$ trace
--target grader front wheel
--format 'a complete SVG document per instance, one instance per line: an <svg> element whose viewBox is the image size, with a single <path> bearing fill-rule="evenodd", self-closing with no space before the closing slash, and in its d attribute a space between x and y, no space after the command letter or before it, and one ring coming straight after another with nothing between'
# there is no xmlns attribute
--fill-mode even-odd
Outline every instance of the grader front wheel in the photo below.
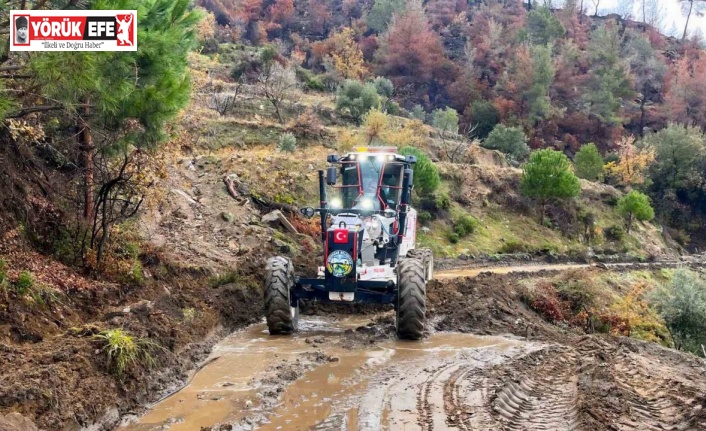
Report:
<svg viewBox="0 0 706 431"><path fill-rule="evenodd" d="M396 320L396 331L399 338L409 340L418 340L422 338L424 328L426 305L425 269L423 263L420 259L412 258L401 259L398 265L397 271L398 275L398 286Z"/></svg>
<svg viewBox="0 0 706 431"><path fill-rule="evenodd" d="M298 310L298 304L292 307L290 301L291 289L294 285L295 281L294 273L292 263L290 259L279 256L268 259L266 268L264 302L266 320L270 335L289 334L297 330Z"/></svg>

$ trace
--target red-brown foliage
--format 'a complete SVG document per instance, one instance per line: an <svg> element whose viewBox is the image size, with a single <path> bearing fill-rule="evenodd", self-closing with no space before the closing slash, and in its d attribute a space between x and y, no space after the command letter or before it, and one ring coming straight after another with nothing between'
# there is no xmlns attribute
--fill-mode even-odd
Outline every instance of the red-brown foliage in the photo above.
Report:
<svg viewBox="0 0 706 431"><path fill-rule="evenodd" d="M555 287L550 282L540 282L531 296L533 297L529 300L529 306L535 311L548 321L554 323L566 321L567 318L571 313L570 305L566 301L562 301Z"/></svg>
<svg viewBox="0 0 706 431"><path fill-rule="evenodd" d="M389 77L399 88L410 84L417 86L426 84L434 78L435 73L440 72L445 61L443 47L437 34L432 31L426 18L422 12L417 10L410 10L393 20L387 33L379 39L380 46L376 54L378 74Z"/></svg>
<svg viewBox="0 0 706 431"><path fill-rule="evenodd" d="M665 89L665 100L664 107L665 113L671 120L688 124L698 124L706 128L706 92L703 85L706 81L706 53L701 53L697 58L684 57L678 60L671 68L666 78Z"/></svg>
<svg viewBox="0 0 706 431"><path fill-rule="evenodd" d="M306 219L299 217L290 217L290 222L293 226L300 234L304 234L309 236L313 238L320 238L321 233L321 229L320 220L315 218Z"/></svg>

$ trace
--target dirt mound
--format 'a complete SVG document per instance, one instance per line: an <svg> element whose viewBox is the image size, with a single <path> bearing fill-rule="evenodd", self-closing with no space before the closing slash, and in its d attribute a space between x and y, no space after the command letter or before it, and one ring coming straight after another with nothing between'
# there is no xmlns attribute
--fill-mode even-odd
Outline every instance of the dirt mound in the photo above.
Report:
<svg viewBox="0 0 706 431"><path fill-rule="evenodd" d="M478 277L431 283L428 290L433 326L438 330L470 331L485 334L510 333L551 343L548 347L474 375L467 385L486 388L486 398L479 407L467 411L453 421L495 429L529 430L536 429L570 429L613 430L672 429L689 430L706 429L706 361L691 355L664 348L656 344L620 337L601 335L578 335L547 323L523 304L516 286L521 279L530 275L510 274L506 275L482 274Z"/></svg>
<svg viewBox="0 0 706 431"><path fill-rule="evenodd" d="M174 274L162 282L155 282L131 291L120 289L111 290L99 285L89 292L62 292L56 306L38 307L11 296L0 314L0 327L9 328L10 337L0 341L0 382L0 412L15 411L34 420L43 430L66 430L89 426L97 422L109 427L116 423L119 417L171 390L203 359L212 345L232 327L252 323L260 319L260 307L252 307L253 302L259 304L261 294L258 287L252 284L228 284L214 288L204 286L204 277L183 273ZM115 378L109 368L103 346L95 337L102 329L123 328L138 337L147 338L160 347L150 351L155 367L142 364L130 370L120 379Z"/></svg>
<svg viewBox="0 0 706 431"><path fill-rule="evenodd" d="M500 274L482 273L473 278L467 277L443 281L431 280L427 286L428 309L428 318L435 330L469 332L481 334L495 334L510 333L518 336L543 339L557 336L561 330L548 324L522 303L519 292L516 288L517 282L524 278L535 277L544 273L540 272L536 274Z"/></svg>

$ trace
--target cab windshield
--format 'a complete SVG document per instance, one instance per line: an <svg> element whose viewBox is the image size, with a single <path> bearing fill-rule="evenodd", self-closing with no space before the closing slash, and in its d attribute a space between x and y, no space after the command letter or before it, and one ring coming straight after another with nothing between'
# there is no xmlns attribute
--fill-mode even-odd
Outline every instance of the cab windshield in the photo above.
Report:
<svg viewBox="0 0 706 431"><path fill-rule="evenodd" d="M403 164L394 162L387 163L375 157L371 157L353 161L342 161L342 185L338 187L341 192L342 208L381 210L387 208L395 209L400 202Z"/></svg>

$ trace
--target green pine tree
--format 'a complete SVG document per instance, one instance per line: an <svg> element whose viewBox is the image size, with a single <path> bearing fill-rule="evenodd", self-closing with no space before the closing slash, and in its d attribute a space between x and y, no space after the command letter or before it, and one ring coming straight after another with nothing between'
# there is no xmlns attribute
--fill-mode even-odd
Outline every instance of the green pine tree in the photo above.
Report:
<svg viewBox="0 0 706 431"><path fill-rule="evenodd" d="M629 67L621 54L621 40L618 26L604 25L595 30L592 34L588 49L588 56L592 66L592 73L584 92L584 99L588 106L589 112L603 122L608 124L617 125L621 123L620 111L622 100L633 95L631 84L628 71Z"/></svg>
<svg viewBox="0 0 706 431"><path fill-rule="evenodd" d="M631 229L633 221L636 219L642 221L648 221L654 219L654 211L652 207L648 196L640 192L633 190L623 197L618 202L617 209L620 214L625 217L626 221L627 231L629 233Z"/></svg>
<svg viewBox="0 0 706 431"><path fill-rule="evenodd" d="M190 9L190 0L97 0L91 5L95 9L137 10L138 22L137 40L138 48L136 52L43 52L31 57L29 68L34 74L41 93L47 99L56 102L78 128L78 148L83 152L85 201L84 218L92 219L94 187L93 181L93 163L98 154L108 155L126 151L131 146L139 148L154 146L165 139L164 126L188 103L190 91L187 54L196 44L195 29L202 15ZM110 131L125 130L118 139L111 141L94 139L94 131ZM128 119L132 122L136 121L138 127L125 127Z"/></svg>
<svg viewBox="0 0 706 431"><path fill-rule="evenodd" d="M554 80L556 70L552 62L551 54L552 50L552 45L534 45L530 47L530 51L532 58L532 85L529 91L525 95L529 105L529 116L531 124L534 124L551 116L552 109L549 93L549 90Z"/></svg>
<svg viewBox="0 0 706 431"><path fill-rule="evenodd" d="M565 29L556 17L552 13L550 9L546 7L540 7L531 11L527 17L527 33L529 38L532 43L542 45L547 45L555 40L563 37L565 33Z"/></svg>
<svg viewBox="0 0 706 431"><path fill-rule="evenodd" d="M394 15L401 12L405 9L405 0L376 0L365 18L367 24L369 28L378 33L384 32L387 28Z"/></svg>
<svg viewBox="0 0 706 431"><path fill-rule="evenodd" d="M533 152L530 156L529 162L525 164L520 184L521 193L526 196L537 199L541 207L540 223L544 224L544 218L546 203L552 198L571 198L577 196L580 191L580 185L578 179L571 170L571 162L563 153L550 149L544 149Z"/></svg>
<svg viewBox="0 0 706 431"><path fill-rule="evenodd" d="M575 173L580 178L592 181L596 181L600 179L602 175L604 164L603 158L601 157L595 144L591 143L581 147L580 149L576 154L574 160Z"/></svg>
<svg viewBox="0 0 706 431"><path fill-rule="evenodd" d="M420 195L430 195L440 186L440 177L437 168L429 158L422 150L412 147L404 147L399 150L399 154L406 155L413 155L417 157L417 162L413 167L413 181L414 187L418 190Z"/></svg>

